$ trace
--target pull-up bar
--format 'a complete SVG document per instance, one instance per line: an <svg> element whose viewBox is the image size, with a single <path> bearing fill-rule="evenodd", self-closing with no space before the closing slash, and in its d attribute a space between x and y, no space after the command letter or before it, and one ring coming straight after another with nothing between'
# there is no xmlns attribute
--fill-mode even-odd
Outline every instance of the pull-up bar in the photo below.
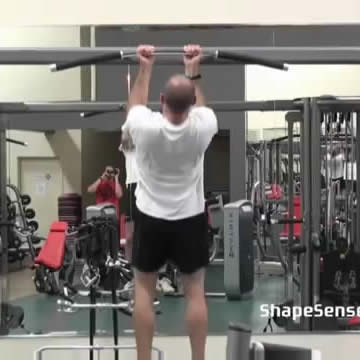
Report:
<svg viewBox="0 0 360 360"><path fill-rule="evenodd" d="M212 59L216 62L219 60L225 60L230 63L239 64L248 64L259 65L281 70L288 70L287 65L282 62L271 60L265 58L253 56L246 54L232 51L220 50L211 50L208 48L203 48L203 63L208 59ZM54 72L74 68L80 66L101 64L117 60L121 62L127 59L136 60L136 49L128 51L119 50L119 51L93 56L86 57L76 60L63 63L57 63L50 65L50 70ZM155 52L156 56L166 57L183 56L184 52L183 48L172 47L174 48L157 48ZM169 64L171 64L171 60L169 58Z"/></svg>

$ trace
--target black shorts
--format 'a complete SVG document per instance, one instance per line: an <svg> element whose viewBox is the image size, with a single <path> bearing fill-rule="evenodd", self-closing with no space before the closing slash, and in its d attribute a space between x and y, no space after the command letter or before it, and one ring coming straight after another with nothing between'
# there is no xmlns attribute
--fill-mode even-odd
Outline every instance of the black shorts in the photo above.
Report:
<svg viewBox="0 0 360 360"><path fill-rule="evenodd" d="M135 221L136 204L135 192L137 184L135 183L131 183L126 186L127 190L126 191L127 194L126 209L125 213L127 222Z"/></svg>
<svg viewBox="0 0 360 360"><path fill-rule="evenodd" d="M137 210L135 222L135 226L132 255L132 263L135 268L143 272L155 272L168 262L174 263L178 268L181 273L190 274L208 265L209 261L209 250L207 236L207 225L205 213L196 216L180 220L170 221L151 217Z"/></svg>

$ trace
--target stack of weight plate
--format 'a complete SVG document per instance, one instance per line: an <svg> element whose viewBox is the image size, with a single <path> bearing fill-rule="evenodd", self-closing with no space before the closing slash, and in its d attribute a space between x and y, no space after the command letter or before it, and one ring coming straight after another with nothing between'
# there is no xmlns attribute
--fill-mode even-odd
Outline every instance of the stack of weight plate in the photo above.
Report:
<svg viewBox="0 0 360 360"><path fill-rule="evenodd" d="M75 193L65 194L61 195L58 199L58 211L59 221L67 222L69 226L77 226L81 223L82 219L82 200L81 196Z"/></svg>

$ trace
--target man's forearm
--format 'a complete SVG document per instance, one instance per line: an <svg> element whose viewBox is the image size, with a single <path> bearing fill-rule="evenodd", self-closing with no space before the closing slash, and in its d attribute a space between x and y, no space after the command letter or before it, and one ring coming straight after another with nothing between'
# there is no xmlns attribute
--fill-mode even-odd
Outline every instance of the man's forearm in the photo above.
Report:
<svg viewBox="0 0 360 360"><path fill-rule="evenodd" d="M195 88L196 104L194 105L199 106L205 106L206 104L206 100L200 85L200 80L193 80L194 86Z"/></svg>
<svg viewBox="0 0 360 360"><path fill-rule="evenodd" d="M205 97L201 88L200 81L199 79L195 80L192 80L195 88L196 104L194 105L199 106L205 106L206 102ZM192 77L196 76L200 74L200 68L197 64L196 66L185 66L185 72L186 76L191 77Z"/></svg>
<svg viewBox="0 0 360 360"><path fill-rule="evenodd" d="M128 112L134 105L147 105L148 101L149 89L152 71L152 66L140 66L138 74L130 93L128 101L127 110Z"/></svg>

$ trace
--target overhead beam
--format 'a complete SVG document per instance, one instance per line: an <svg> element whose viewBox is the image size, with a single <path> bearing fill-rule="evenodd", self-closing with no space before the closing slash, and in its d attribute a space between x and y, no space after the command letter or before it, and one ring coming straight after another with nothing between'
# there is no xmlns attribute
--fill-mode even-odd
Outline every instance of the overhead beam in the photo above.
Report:
<svg viewBox="0 0 360 360"><path fill-rule="evenodd" d="M318 99L316 102L320 110L325 112L326 111L337 111L350 112L348 111L355 112L360 112L360 99L353 99L345 100L347 99L337 100L324 100Z"/></svg>
<svg viewBox="0 0 360 360"><path fill-rule="evenodd" d="M73 113L92 112L99 113L114 112L118 111L121 112L126 109L125 103L115 102L48 102L42 103L28 102L24 103L16 102L13 103L7 102L0 103L0 113L16 114L27 113ZM282 111L295 110L299 108L298 102L295 102L291 100L270 100L268 101L220 101L208 102L207 105L215 111L220 112L262 111ZM151 102L148 106L154 110L160 110L160 103L156 102Z"/></svg>
<svg viewBox="0 0 360 360"><path fill-rule="evenodd" d="M0 114L3 113L7 114L6 129L41 131L46 131L66 129L95 129L111 131L120 129L125 119L125 108L124 103L116 102L66 102L44 103L0 103ZM237 101L209 102L208 105L214 109L218 114L219 124L219 129L230 129L233 125L229 120L225 113L251 111L280 111L295 110L300 108L301 102L294 102L291 100L278 100L276 101ZM150 103L149 106L156 111L160 109L160 103ZM98 114L94 116L82 117L79 115L83 112L90 113L92 112ZM238 120L241 121L241 115Z"/></svg>
<svg viewBox="0 0 360 360"><path fill-rule="evenodd" d="M292 64L360 64L360 47L204 47L204 52L213 52L217 50L237 52L256 57ZM86 47L82 48L0 48L0 64L7 65L46 65L56 63L61 63L78 60L82 58L108 54L118 51L129 52L136 52L136 47L101 47L95 48ZM157 64L176 65L182 65L182 61L181 56L162 56L157 59ZM223 60L206 57L204 64L211 65L220 64L225 65L234 63L227 60ZM132 58L127 58L120 61L114 61L105 63L106 65L119 64L127 65L136 63L136 59Z"/></svg>

